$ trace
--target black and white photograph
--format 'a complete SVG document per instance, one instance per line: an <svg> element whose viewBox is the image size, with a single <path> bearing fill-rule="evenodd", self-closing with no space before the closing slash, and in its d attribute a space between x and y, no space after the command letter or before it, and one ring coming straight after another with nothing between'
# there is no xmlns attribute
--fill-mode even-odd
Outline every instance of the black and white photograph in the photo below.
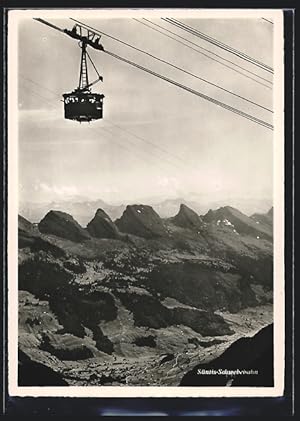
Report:
<svg viewBox="0 0 300 421"><path fill-rule="evenodd" d="M283 23L282 12L277 10L123 9L40 10L11 10L8 17L8 206L9 389L16 396L118 396L123 397L280 396L283 392L284 348L284 248Z"/></svg>

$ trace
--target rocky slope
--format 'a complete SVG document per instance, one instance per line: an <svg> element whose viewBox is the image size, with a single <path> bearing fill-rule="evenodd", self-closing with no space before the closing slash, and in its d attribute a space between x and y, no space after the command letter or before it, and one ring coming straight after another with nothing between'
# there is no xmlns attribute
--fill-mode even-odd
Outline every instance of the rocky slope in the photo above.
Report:
<svg viewBox="0 0 300 421"><path fill-rule="evenodd" d="M49 212L36 228L23 218L19 219L19 337L21 381L26 385L29 370L35 372L42 363L49 378L72 385L121 384L143 385L152 384L178 385L183 374L195 366L200 357L206 358L212 350L214 355L222 352L235 340L254 328L242 314L252 308L251 318L257 327L266 325L272 306L272 239L261 234L259 240L252 229L258 225L254 220L234 211L221 209L218 215L201 218L189 208L182 206L176 217L162 220L150 206L134 205L126 208L121 218L114 223L103 210L98 210L85 231L70 215L60 212ZM236 223L238 234L229 225L217 223L222 213L222 217ZM178 365L178 357L186 354L182 363ZM168 354L168 361L164 360L164 354Z"/></svg>
<svg viewBox="0 0 300 421"><path fill-rule="evenodd" d="M32 224L22 216L18 215L18 239L19 247L22 247L28 245L33 244L36 238L39 234L35 229L34 225Z"/></svg>
<svg viewBox="0 0 300 421"><path fill-rule="evenodd" d="M261 224L266 225L272 228L273 226L273 207L266 213L256 213L251 216L251 218L255 220L257 224L258 223Z"/></svg>
<svg viewBox="0 0 300 421"><path fill-rule="evenodd" d="M18 363L19 365L18 370L19 386L68 386L68 383L64 380L62 375L50 367L39 362L31 358L26 353L19 349L18 356Z"/></svg>
<svg viewBox="0 0 300 421"><path fill-rule="evenodd" d="M18 217L18 244L19 250L26 249L32 252L37 252L42 251L47 252L51 252L53 256L57 257L61 257L65 255L65 253L63 249L54 245L53 243L48 241L46 238L42 238L41 234L36 226L35 226L28 221L20 215ZM19 263L22 259L22 253L19 253Z"/></svg>
<svg viewBox="0 0 300 421"><path fill-rule="evenodd" d="M26 219L20 215L18 215L18 229L20 234L28 233L33 234L36 232L34 225Z"/></svg>
<svg viewBox="0 0 300 421"><path fill-rule="evenodd" d="M268 387L273 386L273 324L270 324L251 337L242 338L233 343L222 355L208 363L198 365L184 376L180 385L185 386L247 386ZM211 373L214 369L215 373L222 369L222 373L213 375ZM244 370L252 374L242 374ZM239 368L240 372L235 371Z"/></svg>

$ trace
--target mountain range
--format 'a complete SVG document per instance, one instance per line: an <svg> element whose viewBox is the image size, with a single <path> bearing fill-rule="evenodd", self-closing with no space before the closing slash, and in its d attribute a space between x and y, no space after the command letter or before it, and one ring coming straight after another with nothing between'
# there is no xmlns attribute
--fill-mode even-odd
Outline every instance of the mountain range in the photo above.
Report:
<svg viewBox="0 0 300 421"><path fill-rule="evenodd" d="M36 225L19 215L19 321L20 381L22 385L31 384L34 378L42 385L49 383L76 385L179 385L183 375L194 368L200 360L208 361L219 356L234 342L242 336L254 333L272 321L273 273L273 247L272 210L249 216L230 206L224 206L201 215L185 203L180 204L177 214L163 219L151 205L137 204L124 206L120 215L113 218L102 208L97 209L83 227L67 210L51 209L43 215ZM42 368L50 376L43 379L34 371Z"/></svg>
<svg viewBox="0 0 300 421"><path fill-rule="evenodd" d="M81 225L86 226L98 209L104 210L113 220L120 218L127 205L122 204L112 205L100 199L96 200L90 200L81 196L76 196L61 200L54 201L47 203L36 203L28 201L21 202L19 206L19 213L28 220L33 223L39 222L46 213L51 210L60 210L71 214ZM255 213L263 214L267 212L272 205L272 201L268 199L257 199L233 198L215 201L207 197L193 194L192 199L174 198L159 201L158 199L150 198L140 202L149 205L163 218L174 217L179 210L181 204L184 204L199 214L204 214L210 209L216 209L220 207L228 205L237 208L247 215L251 215Z"/></svg>

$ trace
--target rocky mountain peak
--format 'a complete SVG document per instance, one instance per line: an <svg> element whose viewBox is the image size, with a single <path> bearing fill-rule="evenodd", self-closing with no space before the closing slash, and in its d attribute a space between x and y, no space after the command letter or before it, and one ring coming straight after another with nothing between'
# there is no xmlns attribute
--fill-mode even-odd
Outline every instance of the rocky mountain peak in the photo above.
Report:
<svg viewBox="0 0 300 421"><path fill-rule="evenodd" d="M178 214L174 217L172 218L172 222L176 225L181 227L184 228L194 229L194 228L198 229L202 227L203 226L203 222L196 212L184 204L181 204L180 207Z"/></svg>
<svg viewBox="0 0 300 421"><path fill-rule="evenodd" d="M146 238L153 238L162 236L166 235L167 232L163 223L161 219L150 205L128 205L125 210L122 216L115 222L120 231L139 236Z"/></svg>
<svg viewBox="0 0 300 421"><path fill-rule="evenodd" d="M89 222L87 226L87 230L91 236L99 238L119 238L120 236L119 230L105 211L99 208L96 213L93 219Z"/></svg>
<svg viewBox="0 0 300 421"><path fill-rule="evenodd" d="M223 226L224 225L230 227L238 233L243 234L254 236L258 239L264 238L268 239L272 239L272 231L269 226L264 225L256 222L253 218L249 217L238 210L230 206L225 206L213 211L214 210L209 210L207 214L203 216L203 220L208 223L214 223L219 226L219 225Z"/></svg>
<svg viewBox="0 0 300 421"><path fill-rule="evenodd" d="M79 224L70 214L60 211L50 210L46 215L40 222L38 225L39 231L45 234L50 234L73 241L78 242L88 239L90 237L87 231L84 230Z"/></svg>

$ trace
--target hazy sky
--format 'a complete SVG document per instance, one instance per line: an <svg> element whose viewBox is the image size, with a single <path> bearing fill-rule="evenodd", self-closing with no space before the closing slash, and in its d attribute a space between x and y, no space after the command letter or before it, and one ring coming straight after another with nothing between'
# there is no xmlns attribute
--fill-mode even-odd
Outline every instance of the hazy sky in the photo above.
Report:
<svg viewBox="0 0 300 421"><path fill-rule="evenodd" d="M189 197L189 192L208 194L217 200L225 195L244 197L270 198L272 194L272 170L273 132L117 60L101 52L88 49L104 80L92 89L104 94L104 119L88 124L64 120L61 95L74 89L78 83L80 51L76 41L31 19L25 19L19 26L19 167L20 199L28 201L50 201L76 195L92 198L101 198L109 202L130 201L150 197ZM272 91L130 19L102 19L98 18L82 20L87 23L236 93L272 109ZM181 19L186 23L251 56L272 66L272 48L273 26L262 19ZM249 104L201 81L169 67L103 36L101 40L105 48L253 115L272 124L272 114ZM204 41L157 19L156 23L270 80L271 75ZM60 27L72 29L72 22L65 19L48 19ZM95 77L91 66L90 78ZM123 130L128 131L141 138L132 136Z"/></svg>

